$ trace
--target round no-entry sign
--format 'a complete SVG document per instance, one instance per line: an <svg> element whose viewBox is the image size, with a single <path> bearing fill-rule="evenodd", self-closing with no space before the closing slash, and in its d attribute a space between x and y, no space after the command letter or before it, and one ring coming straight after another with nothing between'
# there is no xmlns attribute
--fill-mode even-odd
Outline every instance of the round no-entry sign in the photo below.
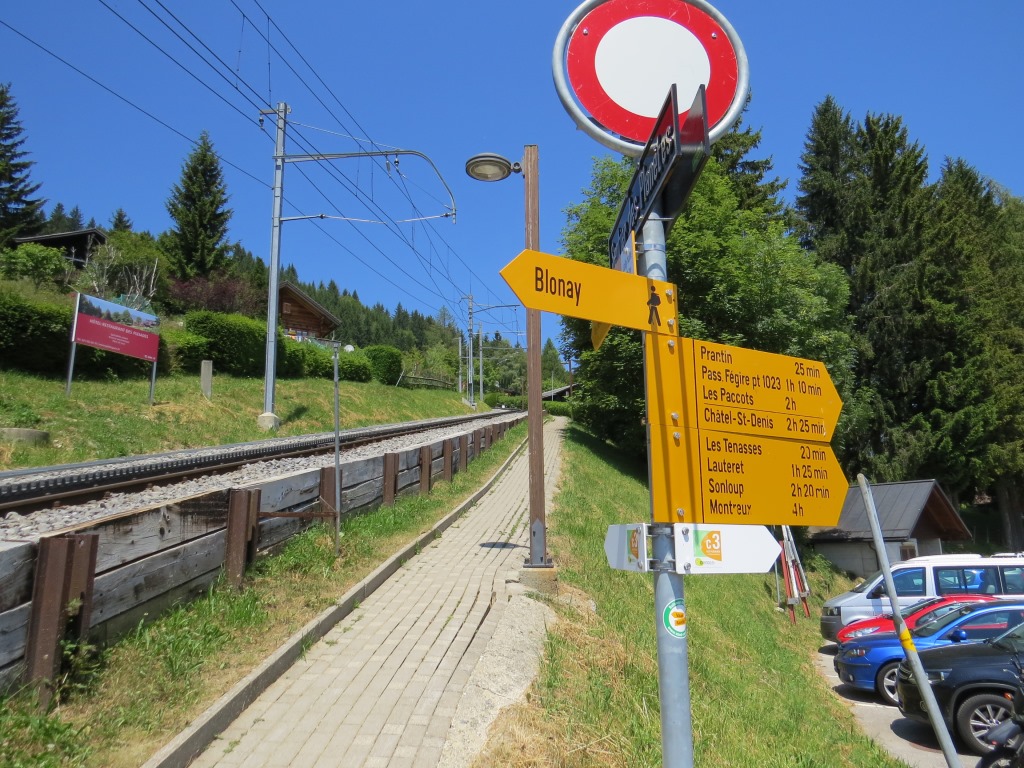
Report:
<svg viewBox="0 0 1024 768"><path fill-rule="evenodd" d="M643 151L672 82L677 84L680 106L688 108L701 83L706 86L709 133L712 143L732 126L742 111L749 87L748 63L741 41L727 20L704 0L587 0L567 19L556 40L552 70L559 98L580 128L607 147L635 157Z"/></svg>

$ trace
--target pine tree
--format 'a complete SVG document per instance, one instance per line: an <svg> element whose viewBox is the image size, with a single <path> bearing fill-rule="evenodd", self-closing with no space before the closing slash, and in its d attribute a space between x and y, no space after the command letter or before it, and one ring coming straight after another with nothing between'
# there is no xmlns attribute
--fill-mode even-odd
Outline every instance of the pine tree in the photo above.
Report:
<svg viewBox="0 0 1024 768"><path fill-rule="evenodd" d="M10 84L0 84L0 250L7 249L14 237L34 235L39 232L43 223L43 199L34 197L41 185L30 183L29 173L33 163L26 159L28 153L22 150L25 141L16 103L10 91Z"/></svg>
<svg viewBox="0 0 1024 768"><path fill-rule="evenodd" d="M129 231L133 230L133 223L123 208L118 208L111 217L110 222L110 230L114 232Z"/></svg>
<svg viewBox="0 0 1024 768"><path fill-rule="evenodd" d="M801 158L800 169L802 173L798 186L800 194L796 197L796 210L800 218L799 230L802 246L816 251L821 258L839 265L850 273L853 259L848 242L852 196L852 186L857 170L855 127L848 113L843 112L834 99L829 95L814 111Z"/></svg>
<svg viewBox="0 0 1024 768"><path fill-rule="evenodd" d="M743 210L760 210L766 217L765 221L779 219L783 214L783 206L778 197L788 184L776 177L767 181L766 176L773 170L772 158L753 159L748 156L760 146L762 132L748 127L741 130L742 115L731 131L724 135L714 144L712 154L718 161L721 168L732 183L736 195L739 208ZM748 95L747 106L752 98Z"/></svg>
<svg viewBox="0 0 1024 768"><path fill-rule="evenodd" d="M208 134L204 131L194 149L183 164L180 182L173 187L171 196L165 204L175 225L171 232L169 255L173 272L177 277L187 280L196 277L208 277L224 265L227 255L226 235L232 211L226 207L228 198L221 166Z"/></svg>

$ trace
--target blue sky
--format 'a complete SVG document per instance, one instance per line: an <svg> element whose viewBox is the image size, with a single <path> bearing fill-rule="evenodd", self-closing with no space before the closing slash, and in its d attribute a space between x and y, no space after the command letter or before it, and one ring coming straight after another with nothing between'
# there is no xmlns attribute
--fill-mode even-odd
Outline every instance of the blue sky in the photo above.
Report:
<svg viewBox="0 0 1024 768"><path fill-rule="evenodd" d="M613 154L576 128L556 96L551 73L553 40L578 3L551 0L360 3L313 0L39 0L0 7L0 20L106 86L106 90L0 24L0 42L6 54L1 79L12 86L42 196L106 224L117 207L125 208L137 228L159 233L171 225L164 204L195 138L206 129L222 158L234 213L229 236L266 261L270 251L273 118L258 126L258 111L286 101L294 129L285 152L349 152L398 147L427 154L439 173L417 157L402 156L397 170L378 159L342 159L325 168L309 163L286 165L284 216L325 214L350 218L283 222L281 262L295 264L303 281L334 281L365 301L433 313L445 306L465 328L467 295L472 295L487 334L524 332L525 314L497 272L523 248L523 183L518 175L494 185L473 181L463 171L467 157L487 150L518 160L526 143L540 147L541 250L560 254L566 207L581 200L595 157ZM719 0L715 4L736 30L748 53L753 100L744 122L764 132L760 155L773 157L777 175L790 181L787 197L795 195L799 160L813 108L830 93L857 120L869 112L899 114L928 155L933 178L947 156L959 156L1015 194L1024 195L1021 150L1024 5L1017 0L863 2ZM457 219L405 220L442 214L450 203L446 184L455 199ZM544 315L544 336L558 338L558 318ZM220 63L218 74L198 56Z"/></svg>

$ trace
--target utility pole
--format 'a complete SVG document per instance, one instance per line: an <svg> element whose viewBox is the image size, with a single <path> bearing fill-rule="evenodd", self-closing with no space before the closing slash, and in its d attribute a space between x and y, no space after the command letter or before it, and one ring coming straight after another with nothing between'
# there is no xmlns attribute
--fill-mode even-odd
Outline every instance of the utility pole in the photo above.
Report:
<svg viewBox="0 0 1024 768"><path fill-rule="evenodd" d="M484 358L483 351L484 347L483 342L483 332L482 323L478 323L478 347L480 351L479 358L479 398L482 403L484 396L484 379L483 366Z"/></svg>
<svg viewBox="0 0 1024 768"><path fill-rule="evenodd" d="M274 414L275 400L275 385L277 350L276 345L276 335L278 320L279 274L282 206L283 202L283 176L285 157L285 133L288 108L286 103L280 101L275 111L262 111L261 114L276 114L275 170L274 175L271 248L270 259L266 348L264 413L258 418L258 423L262 428L276 430L280 424L280 419Z"/></svg>
<svg viewBox="0 0 1024 768"><path fill-rule="evenodd" d="M468 301L468 369L467 373L468 391L468 397L471 405L475 407L473 373L473 296L469 295L465 297Z"/></svg>

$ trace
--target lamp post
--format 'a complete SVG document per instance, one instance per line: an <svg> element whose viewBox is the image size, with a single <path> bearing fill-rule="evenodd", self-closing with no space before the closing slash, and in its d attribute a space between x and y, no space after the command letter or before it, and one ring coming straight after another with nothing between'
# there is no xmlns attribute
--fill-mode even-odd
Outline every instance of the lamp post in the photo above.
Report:
<svg viewBox="0 0 1024 768"><path fill-rule="evenodd" d="M552 567L547 555L544 490L543 427L541 365L541 326L539 310L527 309L527 389L529 457L530 560L527 567ZM483 181L501 181L515 172L523 175L525 190L525 247L530 250L539 250L539 216L538 149L536 145L525 145L522 163L513 163L502 156L492 153L477 154L466 162L466 171L471 177Z"/></svg>

